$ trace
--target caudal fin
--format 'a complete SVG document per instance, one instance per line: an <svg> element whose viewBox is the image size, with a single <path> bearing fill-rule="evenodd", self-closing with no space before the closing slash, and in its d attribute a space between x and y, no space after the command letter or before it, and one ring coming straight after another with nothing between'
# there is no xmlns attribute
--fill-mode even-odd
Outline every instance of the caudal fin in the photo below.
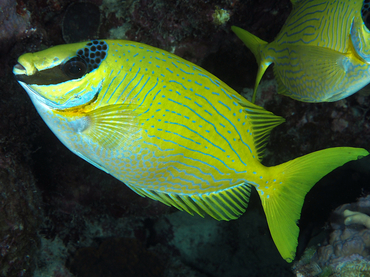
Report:
<svg viewBox="0 0 370 277"><path fill-rule="evenodd" d="M275 244L281 255L286 261L291 262L294 258L298 241L299 229L296 223L299 219L305 196L314 185L324 176L333 170L349 161L358 159L368 155L370 153L362 148L339 147L337 148L331 148L315 152L295 159L277 166L268 168L271 177L268 189L261 186L257 189L264 209L271 234Z"/></svg>
<svg viewBox="0 0 370 277"><path fill-rule="evenodd" d="M272 62L272 60L268 60L264 58L261 54L261 51L262 47L268 44L267 42L260 39L247 31L235 26L230 27L234 33L242 40L247 47L251 50L255 57L259 66L258 69L254 90L252 102L255 103L257 89L261 79L264 73L268 67Z"/></svg>

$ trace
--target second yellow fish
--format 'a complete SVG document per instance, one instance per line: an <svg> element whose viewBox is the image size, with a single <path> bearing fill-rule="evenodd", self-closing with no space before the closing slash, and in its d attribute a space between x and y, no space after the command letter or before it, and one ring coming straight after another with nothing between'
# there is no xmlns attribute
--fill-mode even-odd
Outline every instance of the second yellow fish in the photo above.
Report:
<svg viewBox="0 0 370 277"><path fill-rule="evenodd" d="M366 19L369 15L369 1L335 0L326 1L320 0L292 0L293 10L275 40L269 44L248 32L238 27L231 27L238 36L254 54L259 65L252 102L255 102L257 87L264 73L270 64L274 62L274 74L278 84L278 92L297 100L305 102L330 102L339 100L349 96L365 86L370 82L370 37L369 24Z"/></svg>

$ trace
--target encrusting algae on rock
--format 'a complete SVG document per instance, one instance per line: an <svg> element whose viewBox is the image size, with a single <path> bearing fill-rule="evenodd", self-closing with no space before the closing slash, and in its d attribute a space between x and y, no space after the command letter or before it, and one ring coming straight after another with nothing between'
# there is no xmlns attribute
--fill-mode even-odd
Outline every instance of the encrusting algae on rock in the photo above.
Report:
<svg viewBox="0 0 370 277"><path fill-rule="evenodd" d="M349 161L358 159L369 154L365 149L345 147L324 149L273 167L264 167L261 162L271 130L285 120L269 112L245 99L219 79L203 69L166 51L136 42L120 40L94 40L86 42L56 46L43 51L21 55L13 71L18 81L27 92L40 115L54 133L73 153L120 180L141 196L145 196L193 214L207 214L218 220L229 220L238 218L246 210L252 186L256 188L261 200L272 237L282 257L289 262L294 260L299 230L297 224L305 196L315 183L331 171Z"/></svg>
<svg viewBox="0 0 370 277"><path fill-rule="evenodd" d="M213 22L216 25L224 25L230 18L230 14L228 10L222 9L217 6L216 7L214 13L212 14Z"/></svg>

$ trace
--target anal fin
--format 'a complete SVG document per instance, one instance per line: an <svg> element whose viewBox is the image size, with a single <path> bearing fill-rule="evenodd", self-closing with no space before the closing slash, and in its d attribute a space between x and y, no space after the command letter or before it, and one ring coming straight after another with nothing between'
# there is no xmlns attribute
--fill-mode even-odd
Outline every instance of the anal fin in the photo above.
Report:
<svg viewBox="0 0 370 277"><path fill-rule="evenodd" d="M133 190L140 195L146 197L159 201L169 206L173 206L180 210L185 211L193 215L195 213L203 217L205 213L218 220L229 220L236 219L244 213L248 205L251 190L251 186L243 183L233 187L214 192L208 193L187 195L183 194L171 193L141 188L133 185L127 185Z"/></svg>

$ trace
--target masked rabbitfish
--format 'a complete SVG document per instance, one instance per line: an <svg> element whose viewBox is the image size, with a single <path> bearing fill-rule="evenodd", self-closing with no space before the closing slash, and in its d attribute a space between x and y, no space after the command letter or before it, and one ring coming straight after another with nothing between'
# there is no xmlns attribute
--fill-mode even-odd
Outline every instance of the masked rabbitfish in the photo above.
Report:
<svg viewBox="0 0 370 277"><path fill-rule="evenodd" d="M259 193L273 239L282 257L290 262L295 256L299 229L296 223L299 218L305 195L318 180L331 171L347 162L369 154L366 150L354 148L333 148L319 151L273 167L265 167L260 163L271 130L285 120L249 102L216 77L203 69L170 53L141 43L119 40L93 40L95 41L56 46L36 53L28 53L21 56L14 68L16 78L29 95L40 115L57 137L75 154L120 180L141 196L149 197L193 214L207 214L218 220L229 220L238 218L246 210L252 185Z"/></svg>
<svg viewBox="0 0 370 277"><path fill-rule="evenodd" d="M370 7L369 0L356 1L352 0L291 0L293 7L292 11L274 42L268 43L240 28L233 26L232 29L236 34L254 54L259 65L252 102L255 102L257 87L264 73L270 64L274 62L274 74L278 84L278 93L282 94L303 102L330 102L340 100L353 94L365 86L370 82L370 22Z"/></svg>

